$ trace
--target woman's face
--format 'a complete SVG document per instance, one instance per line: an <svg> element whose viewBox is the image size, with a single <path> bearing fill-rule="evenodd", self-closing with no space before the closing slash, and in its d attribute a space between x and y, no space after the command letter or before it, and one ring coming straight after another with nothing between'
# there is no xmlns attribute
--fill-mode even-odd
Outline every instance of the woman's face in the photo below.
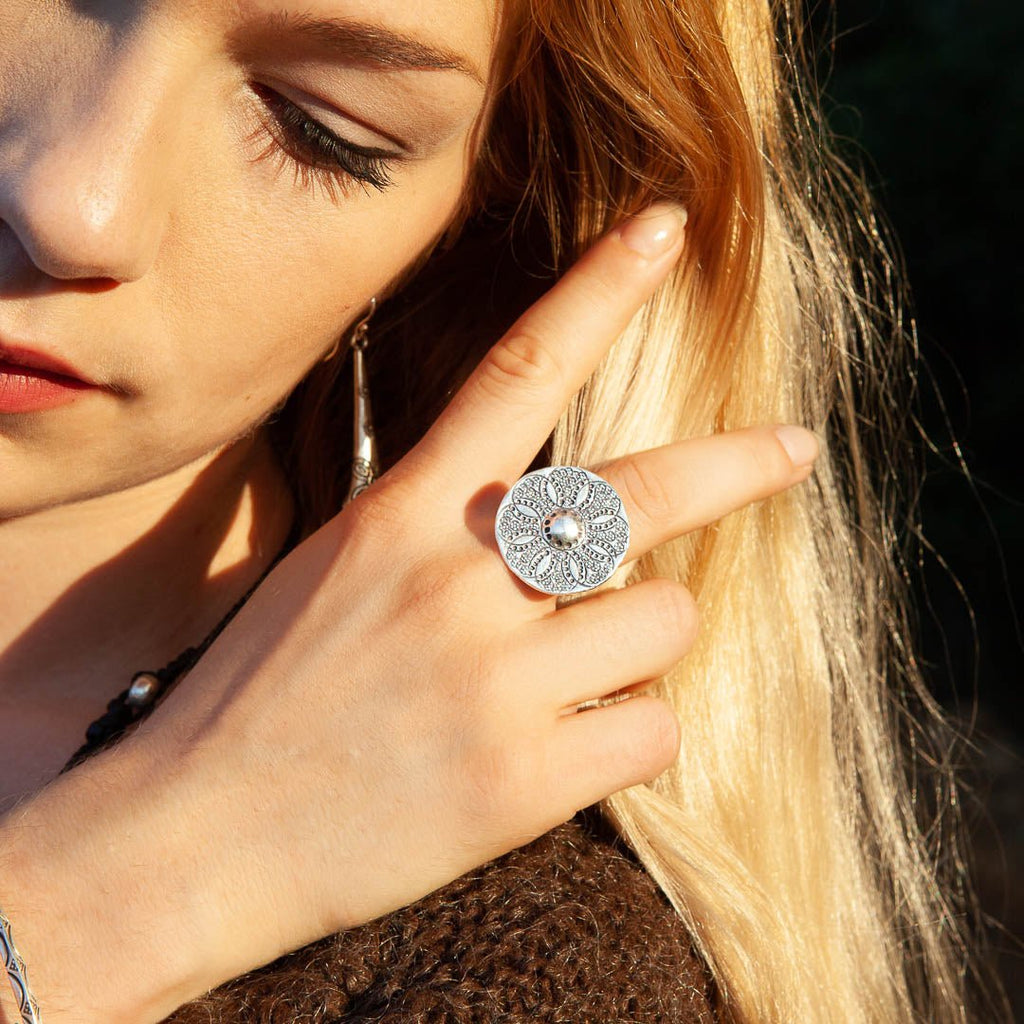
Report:
<svg viewBox="0 0 1024 1024"><path fill-rule="evenodd" d="M1 0L0 5L0 481L0 518L131 486L170 473L246 433L280 402L367 304L435 239L455 211L466 182L493 49L494 0L79 0ZM94 386L73 391L45 374L62 368Z"/></svg>

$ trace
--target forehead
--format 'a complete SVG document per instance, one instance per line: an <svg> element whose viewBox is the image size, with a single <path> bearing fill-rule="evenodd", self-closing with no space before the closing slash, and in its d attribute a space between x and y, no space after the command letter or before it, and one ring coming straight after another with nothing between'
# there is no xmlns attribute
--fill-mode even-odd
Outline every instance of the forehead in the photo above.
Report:
<svg viewBox="0 0 1024 1024"><path fill-rule="evenodd" d="M361 51L369 58L382 57L381 63L397 68L450 66L485 80L495 48L499 0L300 0L237 0L212 4L207 0L198 0L203 14L219 22L227 33L258 32L270 42L286 46L318 46L325 50L335 49L349 59L358 59Z"/></svg>

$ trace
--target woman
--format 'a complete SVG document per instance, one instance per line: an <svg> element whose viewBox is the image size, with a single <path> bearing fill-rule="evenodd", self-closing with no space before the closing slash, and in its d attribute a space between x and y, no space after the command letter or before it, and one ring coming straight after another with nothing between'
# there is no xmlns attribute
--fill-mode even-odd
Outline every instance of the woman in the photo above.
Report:
<svg viewBox="0 0 1024 1024"><path fill-rule="evenodd" d="M888 525L868 472L874 416L891 417L890 384L901 353L867 314L879 301L870 258L890 266L866 201L825 144L794 80L798 44L762 3L522 3L319 0L314 4L7 0L0 12L0 367L5 590L0 684L7 812L0 835L1 900L46 1020L524 1019L965 1020L957 906L921 837L898 753L894 692L918 685L913 658L896 659L904 635ZM634 527L617 588L560 606L516 581L496 552L493 521L502 493L532 465L594 466L621 493ZM352 390L336 340L372 308L363 336L384 475L347 505ZM159 700L100 713L139 668L175 676ZM536 949L522 921L579 907ZM303 537L231 620L240 600ZM525 892L527 917L502 917ZM624 894L636 920L607 908ZM461 933L469 953L443 956Z"/></svg>

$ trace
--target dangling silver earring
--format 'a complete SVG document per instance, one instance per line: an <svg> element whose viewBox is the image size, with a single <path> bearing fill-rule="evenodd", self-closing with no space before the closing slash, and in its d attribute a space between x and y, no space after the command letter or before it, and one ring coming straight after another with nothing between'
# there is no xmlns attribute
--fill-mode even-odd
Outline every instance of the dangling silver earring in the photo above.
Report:
<svg viewBox="0 0 1024 1024"><path fill-rule="evenodd" d="M352 469L350 489L346 503L354 498L368 487L379 474L379 468L375 435L372 422L367 372L365 366L364 351L368 342L368 324L376 309L377 301L375 297L370 300L368 311L353 329L350 341L353 357L353 397L354 401Z"/></svg>

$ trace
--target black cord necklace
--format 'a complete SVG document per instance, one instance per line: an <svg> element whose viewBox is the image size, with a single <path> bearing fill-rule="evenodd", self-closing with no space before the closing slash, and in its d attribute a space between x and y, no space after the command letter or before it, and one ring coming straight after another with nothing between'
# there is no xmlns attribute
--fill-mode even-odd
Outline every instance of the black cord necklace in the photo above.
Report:
<svg viewBox="0 0 1024 1024"><path fill-rule="evenodd" d="M99 750L113 744L124 735L127 729L145 717L176 682L192 669L276 565L299 541L301 531L296 520L280 551L256 581L199 644L188 648L159 670L135 672L128 687L109 702L105 712L86 729L86 741L72 756L61 770L62 775ZM349 341L353 357L353 452L350 486L345 505L369 486L379 473L377 449L370 407L367 368L364 355L368 342L368 324L376 309L377 299L372 298L366 313L353 329ZM334 349L325 358L334 358Z"/></svg>
<svg viewBox="0 0 1024 1024"><path fill-rule="evenodd" d="M282 558L299 542L300 530L296 521L278 553L258 578L204 638L197 644L186 649L161 668L154 671L147 670L135 672L128 687L107 703L106 712L89 725L85 733L86 741L72 756L61 770L61 774L70 770L94 753L117 742L131 726L142 720L156 705L160 698L197 663Z"/></svg>

